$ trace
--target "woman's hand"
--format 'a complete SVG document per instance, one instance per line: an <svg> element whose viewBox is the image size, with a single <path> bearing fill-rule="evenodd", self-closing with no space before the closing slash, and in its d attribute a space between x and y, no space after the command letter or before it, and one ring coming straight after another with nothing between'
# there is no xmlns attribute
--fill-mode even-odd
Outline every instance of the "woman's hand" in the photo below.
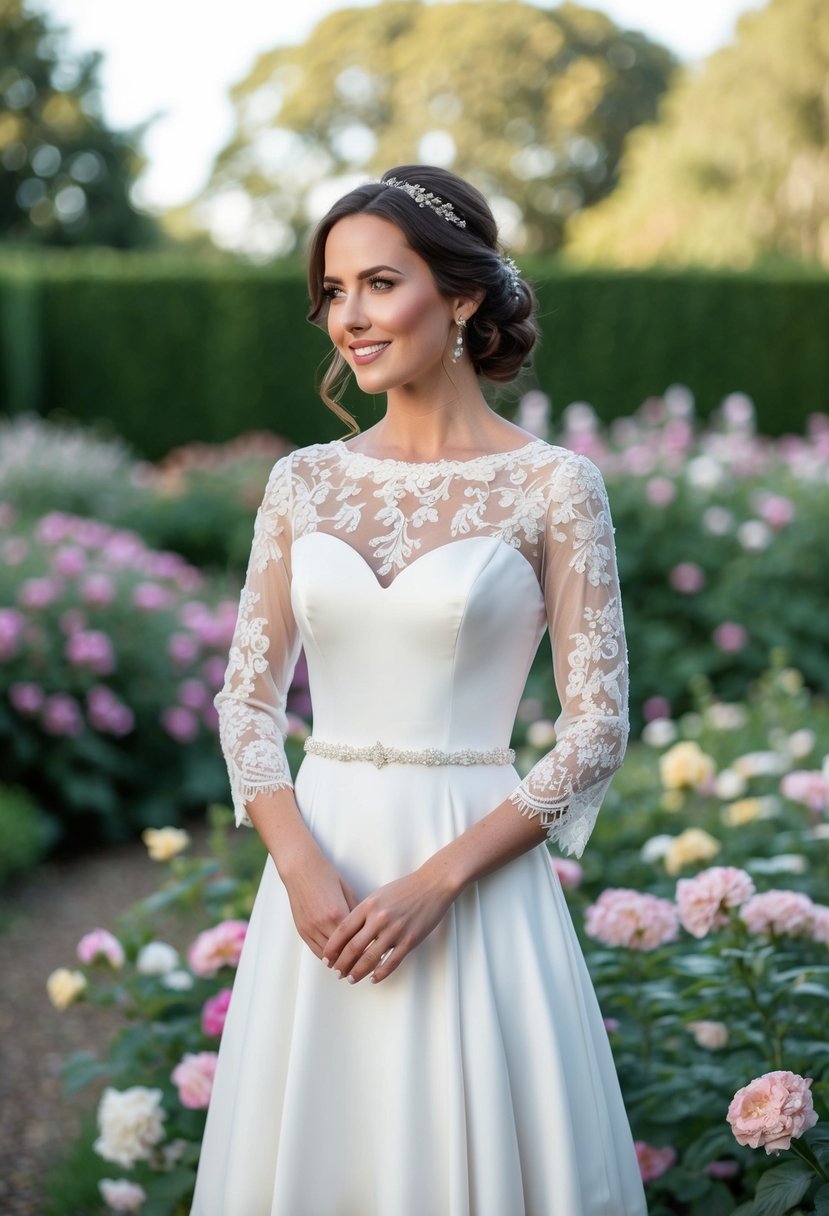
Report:
<svg viewBox="0 0 829 1216"><path fill-rule="evenodd" d="M457 894L442 872L422 867L418 871L382 886L350 910L328 939L322 960L353 984L373 972L372 982L380 982L393 972L403 960L440 922Z"/></svg>
<svg viewBox="0 0 829 1216"><path fill-rule="evenodd" d="M294 864L280 866L280 873L288 895L295 924L302 939L320 960L327 942L335 929L358 903L355 892L314 844L303 849L301 857L294 859Z"/></svg>

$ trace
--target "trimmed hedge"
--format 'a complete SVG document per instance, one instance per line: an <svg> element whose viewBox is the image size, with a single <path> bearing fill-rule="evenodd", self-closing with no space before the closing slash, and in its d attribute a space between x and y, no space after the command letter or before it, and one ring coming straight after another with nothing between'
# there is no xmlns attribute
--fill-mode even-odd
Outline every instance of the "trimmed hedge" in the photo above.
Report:
<svg viewBox="0 0 829 1216"><path fill-rule="evenodd" d="M28 408L52 417L68 416L96 425L103 434L120 435L150 460L187 441L222 442L248 430L269 429L301 445L345 434L345 427L319 400L314 387L330 344L324 334L304 320L308 306L302 266L287 262L264 267L163 255L96 250L0 256L0 406L12 414ZM632 413L645 398L661 394L673 382L685 383L695 393L698 415L706 418L728 392L739 390L754 398L761 431L771 435L802 429L807 415L829 401L829 274L805 267L751 271L575 269L561 261L535 260L524 265L539 290L543 336L532 371L513 388L493 390L493 406L509 409L518 392L538 386L551 396L555 415L573 400L587 400L604 420ZM354 387L344 401L365 428L381 414L383 398L367 401Z"/></svg>

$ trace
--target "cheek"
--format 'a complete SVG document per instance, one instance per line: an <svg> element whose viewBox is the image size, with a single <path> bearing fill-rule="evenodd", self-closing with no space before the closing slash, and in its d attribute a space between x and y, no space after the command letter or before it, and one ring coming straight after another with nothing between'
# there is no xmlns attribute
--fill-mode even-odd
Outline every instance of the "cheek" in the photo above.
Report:
<svg viewBox="0 0 829 1216"><path fill-rule="evenodd" d="M447 324L443 313L435 304L434 297L414 296L406 299L389 300L384 319L389 328L394 330L402 337L408 337L415 341L442 342L446 336Z"/></svg>

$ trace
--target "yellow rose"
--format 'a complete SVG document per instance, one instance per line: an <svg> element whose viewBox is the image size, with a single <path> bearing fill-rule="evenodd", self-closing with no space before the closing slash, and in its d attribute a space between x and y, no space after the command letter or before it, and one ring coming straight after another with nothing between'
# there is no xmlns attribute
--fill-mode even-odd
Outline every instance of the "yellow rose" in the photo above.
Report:
<svg viewBox="0 0 829 1216"><path fill-rule="evenodd" d="M741 826L747 823L752 822L760 817L762 808L760 798L745 798L722 807L720 814L723 823L731 827Z"/></svg>
<svg viewBox="0 0 829 1216"><path fill-rule="evenodd" d="M146 828L142 833L142 839L147 846L151 860L158 861L168 861L184 850L190 844L190 836L185 830L168 827L161 829Z"/></svg>
<svg viewBox="0 0 829 1216"><path fill-rule="evenodd" d="M661 797L660 803L663 809L671 813L677 812L682 808L684 801L684 797L681 791L677 790L666 790Z"/></svg>
<svg viewBox="0 0 829 1216"><path fill-rule="evenodd" d="M667 873L673 876L679 873L685 866L696 862L709 860L718 854L721 848L720 844L713 836L701 829L689 828L674 839L665 855L664 862Z"/></svg>
<svg viewBox="0 0 829 1216"><path fill-rule="evenodd" d="M715 773L714 761L704 753L695 741L682 741L670 748L660 759L660 774L663 786L669 790L698 787Z"/></svg>
<svg viewBox="0 0 829 1216"><path fill-rule="evenodd" d="M87 982L83 974L78 971L70 971L65 968L59 968L52 972L48 978L46 986L48 995L53 1005L58 1009L62 1010L68 1007L87 988Z"/></svg>

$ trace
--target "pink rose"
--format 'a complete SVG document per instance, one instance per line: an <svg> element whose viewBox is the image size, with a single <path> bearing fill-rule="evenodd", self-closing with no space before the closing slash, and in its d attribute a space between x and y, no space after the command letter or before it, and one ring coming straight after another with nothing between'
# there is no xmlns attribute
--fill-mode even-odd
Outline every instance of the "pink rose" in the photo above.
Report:
<svg viewBox="0 0 829 1216"><path fill-rule="evenodd" d="M677 884L677 902L679 918L684 928L698 938L702 938L713 929L725 927L729 919L727 910L741 906L755 894L754 883L746 871L735 867L710 867L691 878L679 880Z"/></svg>
<svg viewBox="0 0 829 1216"><path fill-rule="evenodd" d="M123 966L125 959L125 952L120 942L111 933L104 929L98 928L85 935L79 942L77 948L77 954L80 961L85 964L92 964L100 957L105 958L111 966L117 969Z"/></svg>
<svg viewBox="0 0 829 1216"><path fill-rule="evenodd" d="M676 1152L671 1146L659 1147L653 1146L642 1140L636 1140L634 1145L641 1175L643 1182L649 1182L659 1177L672 1167L678 1157Z"/></svg>
<svg viewBox="0 0 829 1216"><path fill-rule="evenodd" d="M717 1179L726 1180L736 1177L740 1168L738 1162L732 1159L724 1159L708 1163L704 1168L704 1172L710 1176Z"/></svg>
<svg viewBox="0 0 829 1216"><path fill-rule="evenodd" d="M179 1099L184 1107L191 1109L204 1109L208 1106L213 1086L217 1060L217 1052L202 1052L198 1053L186 1053L181 1061L172 1072L171 1079L177 1087Z"/></svg>
<svg viewBox="0 0 829 1216"><path fill-rule="evenodd" d="M575 860L559 857L551 857L552 866L558 877L562 888L569 889L574 889L580 886L583 876L583 870L581 865Z"/></svg>
<svg viewBox="0 0 829 1216"><path fill-rule="evenodd" d="M811 935L814 924L814 905L806 894L782 890L771 890L754 896L741 908L740 915L751 934L769 934L795 936Z"/></svg>
<svg viewBox="0 0 829 1216"><path fill-rule="evenodd" d="M101 1195L108 1208L115 1212L138 1212L143 1205L147 1197L146 1191L138 1184L125 1179L114 1180L110 1179L101 1179L98 1184Z"/></svg>
<svg viewBox="0 0 829 1216"><path fill-rule="evenodd" d="M188 962L194 974L203 977L213 977L222 966L237 967L247 930L247 922L240 920L228 920L208 930L203 931L190 946L188 953Z"/></svg>
<svg viewBox="0 0 829 1216"><path fill-rule="evenodd" d="M829 808L829 782L821 770L794 770L783 777L780 784L781 793L790 800L803 805L815 812L822 812Z"/></svg>
<svg viewBox="0 0 829 1216"><path fill-rule="evenodd" d="M587 934L607 945L647 951L676 940L678 933L677 911L672 902L625 888L609 888L602 892L595 904L587 907L585 926Z"/></svg>
<svg viewBox="0 0 829 1216"><path fill-rule="evenodd" d="M740 623L728 621L722 623L714 630L713 639L717 647L725 653L736 653L744 649L749 640L747 631Z"/></svg>
<svg viewBox="0 0 829 1216"><path fill-rule="evenodd" d="M797 1138L818 1121L810 1091L812 1080L786 1070L768 1072L753 1080L734 1095L728 1110L727 1119L739 1144L756 1148L762 1145L767 1154L789 1148L793 1138Z"/></svg>
<svg viewBox="0 0 829 1216"><path fill-rule="evenodd" d="M814 940L829 945L829 906L813 904L813 936Z"/></svg>
<svg viewBox="0 0 829 1216"><path fill-rule="evenodd" d="M178 742L188 743L195 739L199 731L198 719L191 710L179 705L166 707L160 714L160 719L169 736Z"/></svg>
<svg viewBox="0 0 829 1216"><path fill-rule="evenodd" d="M209 1036L220 1036L223 1032L232 989L226 988L206 1001L202 1011L201 1024L203 1032Z"/></svg>
<svg viewBox="0 0 829 1216"><path fill-rule="evenodd" d="M705 576L703 570L696 563L688 562L682 562L673 567L669 575L669 580L673 588L681 593L690 595L695 594L702 590L705 584Z"/></svg>

